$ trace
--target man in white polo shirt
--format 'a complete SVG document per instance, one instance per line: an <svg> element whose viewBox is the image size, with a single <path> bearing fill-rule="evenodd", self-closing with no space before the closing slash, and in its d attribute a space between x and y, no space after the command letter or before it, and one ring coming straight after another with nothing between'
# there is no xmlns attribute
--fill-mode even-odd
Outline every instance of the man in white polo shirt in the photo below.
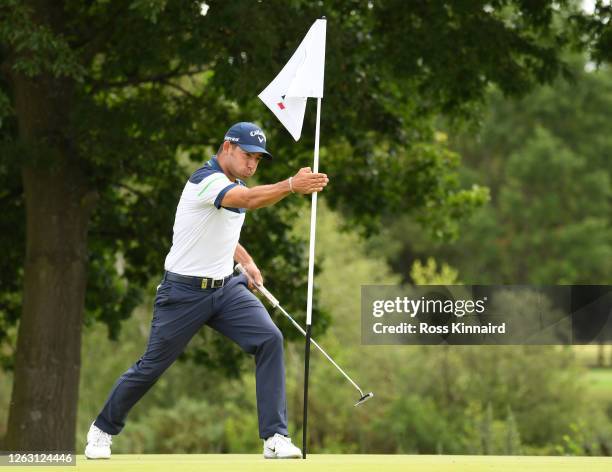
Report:
<svg viewBox="0 0 612 472"><path fill-rule="evenodd" d="M247 251L238 242L246 210L272 205L292 193L308 194L323 190L329 180L325 174L311 172L310 168L302 168L293 176L274 184L247 188L243 181L252 176L262 158L273 158L266 149L266 138L261 129L253 123L240 122L229 129L216 156L192 174L185 186L177 208L172 246L166 258L164 275L156 296L150 334L145 354L117 380L104 406L88 432L85 454L89 459L110 458L112 437L123 429L128 412L184 350L190 340L203 325L208 325L237 343L246 352L255 356L256 368L256 389L260 439L264 441L264 458L300 458L302 453L288 438L282 335L259 300L247 289L263 282L262 275ZM249 276L232 276L234 261L242 264Z"/></svg>

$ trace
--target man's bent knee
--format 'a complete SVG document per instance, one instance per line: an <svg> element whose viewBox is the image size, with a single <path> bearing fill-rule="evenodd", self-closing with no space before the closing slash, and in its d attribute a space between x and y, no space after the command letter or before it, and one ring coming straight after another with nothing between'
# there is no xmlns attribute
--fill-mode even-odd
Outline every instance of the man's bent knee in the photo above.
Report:
<svg viewBox="0 0 612 472"><path fill-rule="evenodd" d="M278 327L275 331L275 337L279 343L283 344L284 338L282 333Z"/></svg>
<svg viewBox="0 0 612 472"><path fill-rule="evenodd" d="M276 327L271 331L270 331L269 335L265 342L265 343L269 344L273 346L278 346L282 348L283 344L283 340L284 340L282 332Z"/></svg>

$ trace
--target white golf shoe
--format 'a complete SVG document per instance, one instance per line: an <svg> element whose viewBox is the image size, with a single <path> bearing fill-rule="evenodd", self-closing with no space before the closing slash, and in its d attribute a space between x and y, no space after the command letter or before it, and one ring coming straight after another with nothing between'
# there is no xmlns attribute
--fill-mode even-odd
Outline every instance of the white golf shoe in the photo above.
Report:
<svg viewBox="0 0 612 472"><path fill-rule="evenodd" d="M301 458L302 454L299 448L292 444L291 439L278 433L268 438L264 441L263 454L266 459L282 459Z"/></svg>
<svg viewBox="0 0 612 472"><path fill-rule="evenodd" d="M87 444L85 450L85 456L89 459L109 459L111 455L111 450L112 436L100 429L92 423L92 424L87 435Z"/></svg>

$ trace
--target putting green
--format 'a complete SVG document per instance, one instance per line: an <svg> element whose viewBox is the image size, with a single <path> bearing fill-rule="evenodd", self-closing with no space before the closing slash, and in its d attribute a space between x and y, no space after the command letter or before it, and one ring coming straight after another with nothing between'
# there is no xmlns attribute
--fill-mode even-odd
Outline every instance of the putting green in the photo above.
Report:
<svg viewBox="0 0 612 472"><path fill-rule="evenodd" d="M266 460L260 455L246 454L242 455L230 454L157 455L153 454L144 455L115 455L109 460L88 460L82 455L77 456L77 467L55 467L45 470L86 471L106 471L197 472L293 471L341 472L345 471L368 472L377 467L386 472L513 472L517 471L524 472L610 472L612 468L612 458L600 457L552 457L518 456L445 456L423 455L337 455L317 454L309 455L307 460ZM11 467L12 470L33 470L40 471L41 467Z"/></svg>

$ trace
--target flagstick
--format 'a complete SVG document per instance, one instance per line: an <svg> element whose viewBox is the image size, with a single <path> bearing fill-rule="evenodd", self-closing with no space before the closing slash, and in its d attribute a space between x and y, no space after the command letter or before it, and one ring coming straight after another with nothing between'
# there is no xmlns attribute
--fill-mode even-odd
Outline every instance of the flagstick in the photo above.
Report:
<svg viewBox="0 0 612 472"><path fill-rule="evenodd" d="M308 389L309 365L311 338L312 305L314 278L315 239L316 231L317 197L317 191L311 194L311 214L310 237L308 280L307 305L306 326L305 355L304 388L303 430L303 443L302 445L303 459L306 459L307 449L307 423ZM313 173L318 173L319 155L320 118L321 108L321 98L317 97L317 108L315 141L314 156Z"/></svg>

